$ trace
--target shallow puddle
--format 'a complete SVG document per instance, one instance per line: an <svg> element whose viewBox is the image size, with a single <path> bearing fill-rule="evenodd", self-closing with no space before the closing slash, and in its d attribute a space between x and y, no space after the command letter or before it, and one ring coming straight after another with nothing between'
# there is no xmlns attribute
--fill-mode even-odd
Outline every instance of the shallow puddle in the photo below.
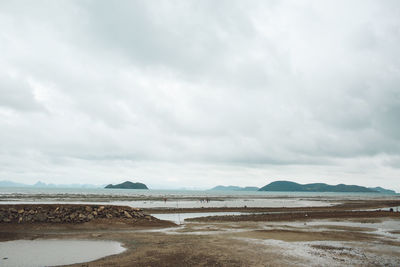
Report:
<svg viewBox="0 0 400 267"><path fill-rule="evenodd" d="M0 266L18 266L22 267L27 266L33 267L40 266L54 266L71 264L92 261L103 257L121 253L125 250L120 243L112 241L100 241L78 240L17 240L13 241L0 242Z"/></svg>
<svg viewBox="0 0 400 267"><path fill-rule="evenodd" d="M204 212L200 213L180 213L160 214L150 214L158 219L171 221L177 224L181 224L186 220L184 219L201 217L214 216L239 215L246 214L248 214L249 213L235 212Z"/></svg>
<svg viewBox="0 0 400 267"><path fill-rule="evenodd" d="M383 208L380 210L387 211L400 212L400 206L396 206L392 207Z"/></svg>

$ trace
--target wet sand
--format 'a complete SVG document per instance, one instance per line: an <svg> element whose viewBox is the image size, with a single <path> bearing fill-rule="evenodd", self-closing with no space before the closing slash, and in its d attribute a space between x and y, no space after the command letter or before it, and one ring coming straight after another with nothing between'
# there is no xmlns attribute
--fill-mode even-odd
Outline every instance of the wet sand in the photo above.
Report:
<svg viewBox="0 0 400 267"><path fill-rule="evenodd" d="M381 208L399 206L399 200L358 200L357 202L345 203L335 207L326 207L324 211L319 207L305 207L293 209L281 208L272 209L282 217L269 220L270 216L276 216L276 214L246 215L197 219L179 226L167 222L154 225L147 223L132 224L125 220L106 219L87 222L80 224L0 224L0 240L35 239L68 239L107 240L120 242L127 250L121 254L107 257L84 264L77 264L71 266L267 266L319 266L323 265L336 266L400 266L400 213L380 211L364 211L352 212L353 209ZM206 211L196 209L184 210L152 211L154 212L193 212ZM315 214L305 219L300 215ZM256 211L271 212L271 208ZM234 210L246 212L245 208ZM216 211L228 211L223 208ZM301 214L297 217L292 214Z"/></svg>

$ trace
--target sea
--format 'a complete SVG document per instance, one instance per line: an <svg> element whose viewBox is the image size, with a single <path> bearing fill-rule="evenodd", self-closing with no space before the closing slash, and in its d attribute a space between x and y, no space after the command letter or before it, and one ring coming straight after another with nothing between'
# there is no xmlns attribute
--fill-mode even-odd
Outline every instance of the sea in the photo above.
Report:
<svg viewBox="0 0 400 267"><path fill-rule="evenodd" d="M4 187L0 189L0 204L49 203L47 204L65 203L86 204L84 203L99 204L124 205L141 208L194 208L217 207L289 207L312 206L329 206L337 204L345 200L370 199L388 199L392 198L396 199L400 198L400 194L364 193L330 192L278 192L256 191L234 191L200 190L140 190L128 189L80 188L50 188Z"/></svg>
<svg viewBox="0 0 400 267"><path fill-rule="evenodd" d="M370 197L399 196L400 194L386 194L371 192L282 192L260 191L222 190L181 190L151 189L147 190L139 189L117 189L95 188L50 188L42 187L44 188L28 187L0 187L0 195L11 194L82 194L89 195L94 194L124 196L156 196L160 197L165 195L170 196L251 196L269 196L273 197L277 196L286 197L294 197L298 196L311 197L341 197L345 196L356 197Z"/></svg>

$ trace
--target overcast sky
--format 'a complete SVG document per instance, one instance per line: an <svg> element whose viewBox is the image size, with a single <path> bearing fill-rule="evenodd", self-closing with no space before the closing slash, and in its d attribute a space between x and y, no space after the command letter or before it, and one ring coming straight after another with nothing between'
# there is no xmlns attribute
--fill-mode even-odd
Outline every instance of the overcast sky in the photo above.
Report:
<svg viewBox="0 0 400 267"><path fill-rule="evenodd" d="M199 0L195 1L72 1L0 1L0 179L32 184L39 180L49 183L79 183L108 184L128 180L145 182L150 188L207 188L218 185L262 186L274 180L291 180L302 183L315 182L357 184L367 186L383 186L400 191L400 1L374 1L232 1Z"/></svg>

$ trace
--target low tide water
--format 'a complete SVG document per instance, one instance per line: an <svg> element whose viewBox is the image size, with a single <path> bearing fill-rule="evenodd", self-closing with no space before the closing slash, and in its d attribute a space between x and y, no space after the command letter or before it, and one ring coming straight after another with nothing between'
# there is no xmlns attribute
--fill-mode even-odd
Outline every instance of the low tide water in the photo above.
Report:
<svg viewBox="0 0 400 267"><path fill-rule="evenodd" d="M71 264L92 261L103 257L121 253L125 250L120 243L112 241L100 241L78 240L16 240L14 241L0 242L0 266L15 266L24 267L55 266Z"/></svg>
<svg viewBox="0 0 400 267"><path fill-rule="evenodd" d="M239 212L204 212L200 213L181 213L161 214L150 214L158 219L171 221L177 224L181 224L184 223L184 220L190 218L204 217L211 216L219 216L236 215L240 215L245 213Z"/></svg>
<svg viewBox="0 0 400 267"><path fill-rule="evenodd" d="M136 208L166 208L164 209L173 208L220 208L245 207L292 207L315 206L313 207L322 206L329 206L337 204L336 202L321 200L298 199L298 198L289 199L285 198L279 199L244 199L240 198L236 199L227 199L215 201L210 200L209 202L194 200L179 199L164 201L151 200L139 201L128 201L130 200L120 201L110 200L109 202L99 201L92 201L89 199L86 201L74 201L66 197L62 200L55 200L31 199L27 200L22 198L21 199L7 200L0 200L0 204L32 204L36 203L45 204L82 204L105 205L115 205L128 206Z"/></svg>
<svg viewBox="0 0 400 267"><path fill-rule="evenodd" d="M323 197L334 198L338 197L342 198L355 198L359 197L366 198L374 198L389 197L394 195L387 195L379 193L346 192L282 192L260 191L243 191L221 190L154 190L118 189L90 188L43 188L21 187L0 187L0 195L41 195L39 194L50 195L60 194L62 195L77 194L88 195L86 196L95 195L129 196L133 196L176 197L189 197L198 196L199 198L208 196L213 197L224 197L229 196L244 197L248 196L257 198L258 197Z"/></svg>
<svg viewBox="0 0 400 267"><path fill-rule="evenodd" d="M358 199L389 198L398 197L395 195L388 195L373 193L340 193L326 192L322 193L318 192L282 192L214 191L207 190L203 191L185 190L143 190L121 189L76 189L54 188L0 188L0 204L47 203L65 203L84 204L88 203L97 204L102 204L125 205L140 208L170 208L243 207L289 207L312 206L326 206L333 205L347 199Z"/></svg>

